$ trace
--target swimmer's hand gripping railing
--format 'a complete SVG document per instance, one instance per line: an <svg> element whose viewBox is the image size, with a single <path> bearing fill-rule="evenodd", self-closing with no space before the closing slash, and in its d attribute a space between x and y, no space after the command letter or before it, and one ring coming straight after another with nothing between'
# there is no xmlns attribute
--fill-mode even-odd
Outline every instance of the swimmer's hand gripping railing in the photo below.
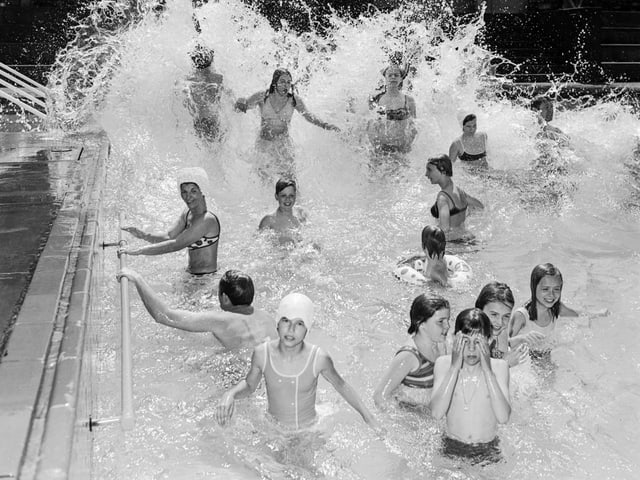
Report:
<svg viewBox="0 0 640 480"><path fill-rule="evenodd" d="M47 88L5 64L0 61L0 93L0 97L4 98L23 109L43 119L47 119L47 105L41 98L48 98L49 92ZM29 100L35 106L42 108L41 110L22 101L21 98Z"/></svg>
<svg viewBox="0 0 640 480"><path fill-rule="evenodd" d="M120 281L121 311L121 416L118 418L111 418L99 420L95 419L90 419L89 425L90 429L97 426L113 423L120 421L123 430L131 430L135 424L135 419L133 407L133 390L132 367L131 338L130 313L128 279L121 276ZM128 244L123 238L122 228L119 228L119 236L118 247L123 247ZM125 254L119 254L119 265L120 269L126 267ZM120 212L119 226L122 227L124 220L124 214ZM102 246L110 246L114 244L105 244Z"/></svg>

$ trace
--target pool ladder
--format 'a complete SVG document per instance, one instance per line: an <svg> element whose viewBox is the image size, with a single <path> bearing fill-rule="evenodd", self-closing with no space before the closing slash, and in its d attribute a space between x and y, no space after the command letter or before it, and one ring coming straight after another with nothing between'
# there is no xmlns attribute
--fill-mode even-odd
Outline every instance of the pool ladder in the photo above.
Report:
<svg viewBox="0 0 640 480"><path fill-rule="evenodd" d="M46 100L49 96L49 90L44 86L5 64L0 61L0 97L35 115L41 119L46 120L48 116ZM31 104L24 102L28 100Z"/></svg>

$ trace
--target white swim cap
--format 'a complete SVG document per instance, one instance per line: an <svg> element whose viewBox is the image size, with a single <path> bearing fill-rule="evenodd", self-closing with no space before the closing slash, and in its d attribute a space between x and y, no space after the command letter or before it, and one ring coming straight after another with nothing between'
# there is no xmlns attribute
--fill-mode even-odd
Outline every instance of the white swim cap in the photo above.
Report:
<svg viewBox="0 0 640 480"><path fill-rule="evenodd" d="M177 173L177 185L179 190L181 189L181 185L185 183L193 183L197 185L202 193L207 197L209 193L209 179L207 174L203 168L197 167L189 167L180 169Z"/></svg>
<svg viewBox="0 0 640 480"><path fill-rule="evenodd" d="M290 320L298 319L302 319L308 331L312 328L314 320L314 304L306 295L299 293L291 293L284 297L279 304L276 316L276 328L281 318L285 317Z"/></svg>

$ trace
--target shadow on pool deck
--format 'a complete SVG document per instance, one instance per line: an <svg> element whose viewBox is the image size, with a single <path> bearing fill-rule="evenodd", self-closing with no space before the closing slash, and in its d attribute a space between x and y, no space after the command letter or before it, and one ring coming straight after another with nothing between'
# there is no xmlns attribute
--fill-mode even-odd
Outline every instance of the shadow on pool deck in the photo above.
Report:
<svg viewBox="0 0 640 480"><path fill-rule="evenodd" d="M68 478L71 451L76 421L86 319L91 288L91 272L98 241L99 201L110 144L104 132L92 132L62 137L47 133L0 133L0 354L0 478Z"/></svg>

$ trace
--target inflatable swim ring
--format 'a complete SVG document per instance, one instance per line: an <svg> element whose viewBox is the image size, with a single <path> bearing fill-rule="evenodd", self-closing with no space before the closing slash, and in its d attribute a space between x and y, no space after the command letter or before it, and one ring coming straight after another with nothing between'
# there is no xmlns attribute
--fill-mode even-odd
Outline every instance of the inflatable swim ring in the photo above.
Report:
<svg viewBox="0 0 640 480"><path fill-rule="evenodd" d="M412 258L400 263L393 272L395 277L403 281L413 285L421 285L426 284L427 280L423 273L426 266L424 261L413 256ZM449 255L445 254L444 259L446 261L448 273L448 282L453 287L458 287L469 281L472 276L472 271L470 266L462 259L454 255Z"/></svg>

